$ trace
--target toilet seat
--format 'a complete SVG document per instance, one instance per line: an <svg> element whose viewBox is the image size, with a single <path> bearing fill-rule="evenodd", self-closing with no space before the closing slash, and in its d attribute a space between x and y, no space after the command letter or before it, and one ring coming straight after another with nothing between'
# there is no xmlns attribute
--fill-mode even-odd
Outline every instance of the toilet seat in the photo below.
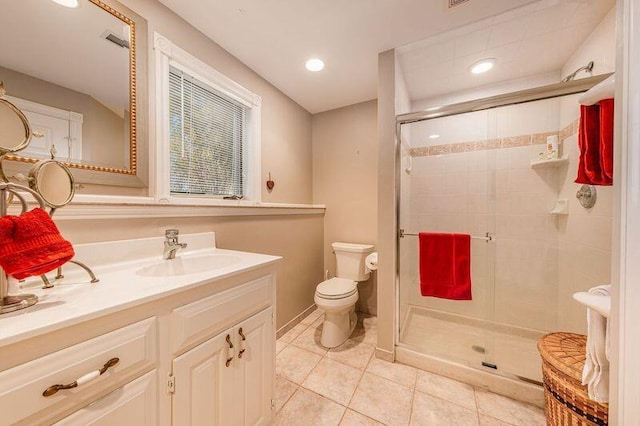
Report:
<svg viewBox="0 0 640 426"><path fill-rule="evenodd" d="M317 296L323 299L332 300L347 298L357 293L357 284L355 281L347 279L335 277L325 281L319 284L316 289L316 296Z"/></svg>

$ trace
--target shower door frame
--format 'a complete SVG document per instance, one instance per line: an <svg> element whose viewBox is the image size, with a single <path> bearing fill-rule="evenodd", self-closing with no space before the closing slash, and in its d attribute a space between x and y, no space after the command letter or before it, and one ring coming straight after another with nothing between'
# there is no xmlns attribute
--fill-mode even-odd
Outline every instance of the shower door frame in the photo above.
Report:
<svg viewBox="0 0 640 426"><path fill-rule="evenodd" d="M402 148L401 139L402 125L414 123L439 118L484 110L553 98L585 92L608 77L613 73L607 73L587 78L558 83L464 102L443 106L438 108L397 115L395 119L395 215L395 259L396 263L395 278L394 346L410 349L400 341L400 270L401 266L400 257L400 242L401 234L400 230L401 188L401 152Z"/></svg>

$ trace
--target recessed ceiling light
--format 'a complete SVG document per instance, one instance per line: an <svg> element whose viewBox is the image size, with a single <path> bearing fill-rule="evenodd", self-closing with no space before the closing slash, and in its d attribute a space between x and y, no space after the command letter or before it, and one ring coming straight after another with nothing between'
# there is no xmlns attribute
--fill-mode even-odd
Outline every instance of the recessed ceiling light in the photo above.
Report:
<svg viewBox="0 0 640 426"><path fill-rule="evenodd" d="M72 8L76 8L80 5L79 4L78 0L51 0L58 4L67 7Z"/></svg>
<svg viewBox="0 0 640 426"><path fill-rule="evenodd" d="M312 58L307 61L305 65L308 70L311 71L316 72L320 71L324 68L325 64L322 60L316 58Z"/></svg>
<svg viewBox="0 0 640 426"><path fill-rule="evenodd" d="M438 134L431 134L430 136L429 134L429 139L436 139L440 137L440 135Z"/></svg>
<svg viewBox="0 0 640 426"><path fill-rule="evenodd" d="M471 73L475 74L479 74L484 73L490 70L494 67L496 60L495 58L487 58L473 64L469 69Z"/></svg>

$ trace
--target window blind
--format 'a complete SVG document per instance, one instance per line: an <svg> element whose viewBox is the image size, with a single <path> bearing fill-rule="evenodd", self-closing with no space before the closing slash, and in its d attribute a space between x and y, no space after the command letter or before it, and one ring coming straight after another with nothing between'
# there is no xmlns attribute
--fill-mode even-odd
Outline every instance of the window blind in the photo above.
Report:
<svg viewBox="0 0 640 426"><path fill-rule="evenodd" d="M171 67L169 82L170 136L170 191L174 194L181 194L219 196L242 196L246 172L245 168L246 144L249 108L176 68Z"/></svg>

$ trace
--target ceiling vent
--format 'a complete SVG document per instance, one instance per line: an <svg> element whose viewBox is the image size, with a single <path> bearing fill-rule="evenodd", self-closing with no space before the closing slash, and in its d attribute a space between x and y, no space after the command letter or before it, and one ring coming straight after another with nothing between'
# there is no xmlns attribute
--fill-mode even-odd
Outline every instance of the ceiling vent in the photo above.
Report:
<svg viewBox="0 0 640 426"><path fill-rule="evenodd" d="M117 35L112 32L108 30L106 30L101 36L101 38L103 38L108 41L122 48L124 48L128 49L129 47L129 42L126 40L117 36Z"/></svg>
<svg viewBox="0 0 640 426"><path fill-rule="evenodd" d="M447 0L448 2L448 7L451 8L461 5L469 1L470 0Z"/></svg>

